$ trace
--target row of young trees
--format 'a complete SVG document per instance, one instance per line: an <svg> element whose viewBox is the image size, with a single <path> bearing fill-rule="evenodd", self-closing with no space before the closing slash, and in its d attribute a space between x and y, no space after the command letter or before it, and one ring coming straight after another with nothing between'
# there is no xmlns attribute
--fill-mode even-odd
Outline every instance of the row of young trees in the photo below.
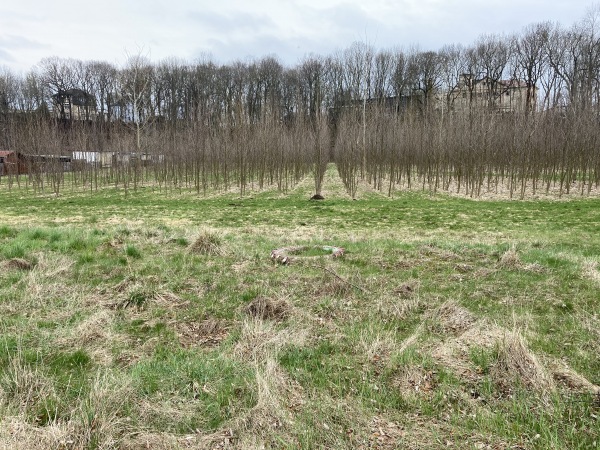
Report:
<svg viewBox="0 0 600 450"><path fill-rule="evenodd" d="M5 70L0 73L0 149L40 155L69 155L74 151L100 151L137 155L126 163L122 159L103 171L92 165L82 165L72 181L92 186L109 183L135 188L150 178L164 188L186 185L197 190L237 187L242 195L248 185L276 184L282 191L311 170L315 177L315 192L320 193L325 165L333 156L350 193L355 194L358 181L366 179L381 189L385 180L390 195L396 185L416 180L433 189L467 189L473 196L499 180L509 180L511 194L541 180L559 180L568 190L572 179L598 183L596 139L600 95L600 9L595 8L571 27L546 22L533 24L514 36L484 35L470 46L448 45L437 51L422 51L417 48L377 50L363 41L328 56L310 55L291 68L283 66L275 56L222 65L207 58L193 63L172 59L153 64L141 53L129 56L123 68L104 62L54 58L44 59L25 76ZM499 95L503 80L517 80L524 91L524 107L501 117L491 103ZM23 183L40 187L49 182L57 191L65 181L59 161L29 175ZM467 73L469 80L486 80L489 109L475 103L475 82L460 86ZM148 166L139 155L155 155L154 164ZM83 92L86 102L75 101L72 92ZM466 96L467 109L455 106Z"/></svg>
<svg viewBox="0 0 600 450"><path fill-rule="evenodd" d="M597 113L581 113L572 116L557 114L538 114L535 118L524 114L507 114L499 116L492 114L462 115L449 120L433 115L417 120L400 120L379 108L369 112L366 127L359 127L359 119L343 120L335 147L335 157L340 175L349 194L354 198L360 182L365 181L375 188L392 196L396 190L407 189L453 192L476 197L486 193L501 193L513 198L523 198L549 192L559 196L572 193L588 195L600 185L600 128Z"/></svg>

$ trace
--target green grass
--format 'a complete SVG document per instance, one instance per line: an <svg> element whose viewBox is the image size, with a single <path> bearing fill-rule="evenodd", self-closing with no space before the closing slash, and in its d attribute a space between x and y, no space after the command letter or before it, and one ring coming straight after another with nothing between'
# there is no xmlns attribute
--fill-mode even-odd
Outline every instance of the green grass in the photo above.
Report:
<svg viewBox="0 0 600 450"><path fill-rule="evenodd" d="M63 432L77 449L149 445L155 448L206 447L228 439L235 448L367 448L382 444L395 448L473 448L598 448L600 405L590 389L600 383L600 296L600 199L593 198L558 201L487 201L411 192L390 197L364 189L355 202L346 196L334 171L325 178L324 201L310 202L310 179L284 195L271 189L241 197L227 193L211 193L205 197L180 191L164 194L149 188L133 191L65 192L59 197L3 189L5 224L0 224L0 443L0 447L23 446L33 448L60 448ZM531 374L506 357L506 336L518 336L525 345L515 357L542 372ZM288 266L270 259L271 249L305 245L306 249ZM346 255L334 260L322 246L343 246ZM559 369L566 367L581 381L566 383ZM12 260L26 260L31 266L20 266Z"/></svg>

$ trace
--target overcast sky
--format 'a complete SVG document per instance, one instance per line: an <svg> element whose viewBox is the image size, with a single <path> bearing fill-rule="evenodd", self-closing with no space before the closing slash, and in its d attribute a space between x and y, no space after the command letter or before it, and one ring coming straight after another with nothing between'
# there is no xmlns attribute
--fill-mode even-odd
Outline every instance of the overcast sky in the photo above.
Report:
<svg viewBox="0 0 600 450"><path fill-rule="evenodd" d="M491 3L480 0L176 0L106 0L91 2L68 0L2 0L0 7L0 68L6 67L15 72L27 72L43 58L54 56L84 60L103 60L119 66L126 60L126 54L136 54L141 51L155 63L170 56L192 62L208 54L215 62L222 63L274 54L286 65L293 65L309 53L328 55L357 41L370 43L376 48L410 47L417 44L421 50L438 50L442 45L455 43L470 44L484 33L508 34L520 31L526 25L547 20L569 26L582 19L594 3L588 0L506 0Z"/></svg>

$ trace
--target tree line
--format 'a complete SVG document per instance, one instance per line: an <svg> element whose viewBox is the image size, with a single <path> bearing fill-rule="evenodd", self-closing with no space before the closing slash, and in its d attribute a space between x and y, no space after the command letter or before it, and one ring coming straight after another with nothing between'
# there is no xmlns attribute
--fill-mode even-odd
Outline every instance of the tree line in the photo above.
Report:
<svg viewBox="0 0 600 450"><path fill-rule="evenodd" d="M70 179L72 183L93 186L113 183L128 189L150 180L165 189L184 186L201 191L236 187L242 196L248 186L274 184L284 191L309 172L314 174L316 193L320 193L326 163L335 161L349 192L354 196L358 182L366 181L393 194L394 189L419 182L425 189L462 189L473 195L507 181L511 194L558 183L561 192L570 190L575 181L584 193L599 182L597 136L600 90L600 9L592 7L583 19L568 27L547 22L531 24L515 35L483 35L470 45L447 45L435 52L411 48L377 49L362 41L329 55L308 55L292 67L285 67L275 55L221 65L208 58L191 63L173 58L153 63L141 53L130 55L121 67L102 61L84 61L54 57L45 59L23 76L4 70L0 73L0 149L40 155L67 155L74 151L109 152L134 155L127 161L121 159L102 171L94 164L83 164ZM50 184L56 192L64 185L64 176L59 163L9 181L41 189ZM499 113L496 102L511 86L518 86L520 107ZM142 159L140 155L154 155L161 158Z"/></svg>

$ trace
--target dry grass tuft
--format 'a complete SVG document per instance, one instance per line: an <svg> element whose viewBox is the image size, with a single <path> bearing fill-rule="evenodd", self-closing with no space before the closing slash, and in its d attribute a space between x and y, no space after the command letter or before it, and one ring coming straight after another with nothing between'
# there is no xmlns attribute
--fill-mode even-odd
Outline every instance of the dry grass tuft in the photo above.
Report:
<svg viewBox="0 0 600 450"><path fill-rule="evenodd" d="M303 403L303 391L300 385L291 381L285 371L281 369L274 358L268 357L264 363L256 366L255 371L257 387L257 403L248 414L238 422L238 429L243 430L245 435L251 434L260 436L264 440L268 440L274 431L280 431L289 428L291 420L290 408L294 408Z"/></svg>
<svg viewBox="0 0 600 450"><path fill-rule="evenodd" d="M582 272L585 277L593 281L596 285L600 286L600 271L598 267L599 266L597 262L590 259L588 259L583 262L582 267Z"/></svg>
<svg viewBox="0 0 600 450"><path fill-rule="evenodd" d="M353 295L356 288L353 286L352 282L346 281L336 277L332 277L334 278L323 279L322 283L317 287L315 286L316 293L320 296L334 296L340 298L346 298Z"/></svg>
<svg viewBox="0 0 600 450"><path fill-rule="evenodd" d="M479 378L479 374L472 364L470 354L471 349L476 348L483 348L492 351L505 336L506 330L483 321L479 321L474 323L468 328L456 336L440 343L432 349L431 354L433 358L460 378L467 380L474 380Z"/></svg>
<svg viewBox="0 0 600 450"><path fill-rule="evenodd" d="M241 331L241 335L238 342L234 348L234 355L242 360L257 361L264 361L269 357L275 357L284 346L289 345L293 345L302 346L306 342L309 330L305 328L297 329L290 327L280 330L276 330L274 321L265 321L255 318L250 318L242 321Z"/></svg>
<svg viewBox="0 0 600 450"><path fill-rule="evenodd" d="M113 312L104 309L95 312L81 322L73 328L63 328L56 338L54 342L57 348L71 348L84 347L95 363L105 366L112 364L113 360L113 356L111 353L111 347L114 343L125 338L113 331L113 327L115 319Z"/></svg>
<svg viewBox="0 0 600 450"><path fill-rule="evenodd" d="M511 391L514 384L519 383L538 392L542 393L554 390L555 386L553 381L545 369L539 362L537 358L528 348L523 337L517 331L507 332L502 341L498 343L498 360L493 366L490 371L491 376L499 386L507 391Z"/></svg>
<svg viewBox="0 0 600 450"><path fill-rule="evenodd" d="M471 327L476 320L476 318L467 310L453 301L447 301L429 315L432 320L429 326L430 330L438 333L447 334L459 334Z"/></svg>
<svg viewBox="0 0 600 450"><path fill-rule="evenodd" d="M20 258L13 258L3 263L4 268L8 269L8 270L12 269L21 270L29 270L33 269L34 265L34 264L24 259Z"/></svg>
<svg viewBox="0 0 600 450"><path fill-rule="evenodd" d="M431 257L436 260L441 261L450 261L459 259L459 256L455 253L451 251L440 248L433 244L425 244L419 248L419 253L423 256L427 257Z"/></svg>
<svg viewBox="0 0 600 450"><path fill-rule="evenodd" d="M52 423L42 427L36 426L27 422L25 418L20 416L15 416L11 417L4 417L0 424L0 449L23 450L71 449L75 448L73 439L71 437L74 431L70 424L58 423Z"/></svg>
<svg viewBox="0 0 600 450"><path fill-rule="evenodd" d="M86 345L100 342L106 344L109 339L108 334L114 322L114 315L110 312L106 310L100 310L82 321L81 323L77 325L74 331L74 337L79 343L79 345Z"/></svg>
<svg viewBox="0 0 600 450"><path fill-rule="evenodd" d="M20 355L18 354L11 358L0 379L0 404L5 406L8 410L20 415L26 415L36 409L35 408L43 403L45 399L55 397L56 393L51 383L44 374L26 364Z"/></svg>
<svg viewBox="0 0 600 450"><path fill-rule="evenodd" d="M220 344L225 339L228 334L228 327L225 322L213 318L209 318L198 322L174 322L175 329L179 339L180 344L184 347L205 346L214 346Z"/></svg>
<svg viewBox="0 0 600 450"><path fill-rule="evenodd" d="M83 400L78 410L73 416L76 432L71 437L74 442L74 448L118 448L123 436L127 434L129 426L127 418L123 417L123 412L126 408L126 404L134 398L134 390L129 381L124 378L118 378L110 373L99 373L92 383L89 394Z"/></svg>
<svg viewBox="0 0 600 450"><path fill-rule="evenodd" d="M564 364L564 363L555 362L550 365L550 370L555 381L567 387L569 390L581 393L587 393L600 395L600 387L592 383L586 378Z"/></svg>
<svg viewBox="0 0 600 450"><path fill-rule="evenodd" d="M401 294L397 290L391 293L387 293L377 296L375 302L375 306L378 313L384 317L392 316L398 319L404 319L414 312L421 310L424 303L416 287L412 287L410 291L407 289L403 289ZM405 285L407 288L411 285Z"/></svg>
<svg viewBox="0 0 600 450"><path fill-rule="evenodd" d="M358 345L361 351L367 360L378 365L388 358L391 353L396 346L396 333L394 332L381 330L373 326L361 330Z"/></svg>
<svg viewBox="0 0 600 450"><path fill-rule="evenodd" d="M258 296L245 307L245 313L251 317L264 320L270 320L281 321L287 319L291 310L291 306L287 301L282 299L278 300L273 299L262 296Z"/></svg>
<svg viewBox="0 0 600 450"><path fill-rule="evenodd" d="M304 394L302 386L291 380L287 374L277 363L275 358L269 356L263 361L255 363L255 374L257 402L251 409L239 417L232 420L223 428L214 433L200 438L199 443L201 448L259 449L280 447L282 440L292 440L293 426L293 418L292 411L304 405Z"/></svg>
<svg viewBox="0 0 600 450"><path fill-rule="evenodd" d="M182 299L177 295L169 291L156 291L151 299L154 305L164 308L169 309L176 309L185 307L189 305L189 301L186 301Z"/></svg>
<svg viewBox="0 0 600 450"><path fill-rule="evenodd" d="M505 269L518 269L522 267L522 262L521 264L520 258L514 246L513 246L503 254L501 256L498 262L498 266Z"/></svg>
<svg viewBox="0 0 600 450"><path fill-rule="evenodd" d="M198 435L187 435L181 436L168 433L153 433L145 431L141 431L133 434L120 444L118 448L122 450L140 450L144 449L161 450L208 448L198 446ZM230 448L228 447L215 447L218 448Z"/></svg>
<svg viewBox="0 0 600 450"><path fill-rule="evenodd" d="M218 233L207 230L203 230L199 235L193 243L188 247L190 252L196 253L202 255L219 256L223 255L222 242L222 237Z"/></svg>

